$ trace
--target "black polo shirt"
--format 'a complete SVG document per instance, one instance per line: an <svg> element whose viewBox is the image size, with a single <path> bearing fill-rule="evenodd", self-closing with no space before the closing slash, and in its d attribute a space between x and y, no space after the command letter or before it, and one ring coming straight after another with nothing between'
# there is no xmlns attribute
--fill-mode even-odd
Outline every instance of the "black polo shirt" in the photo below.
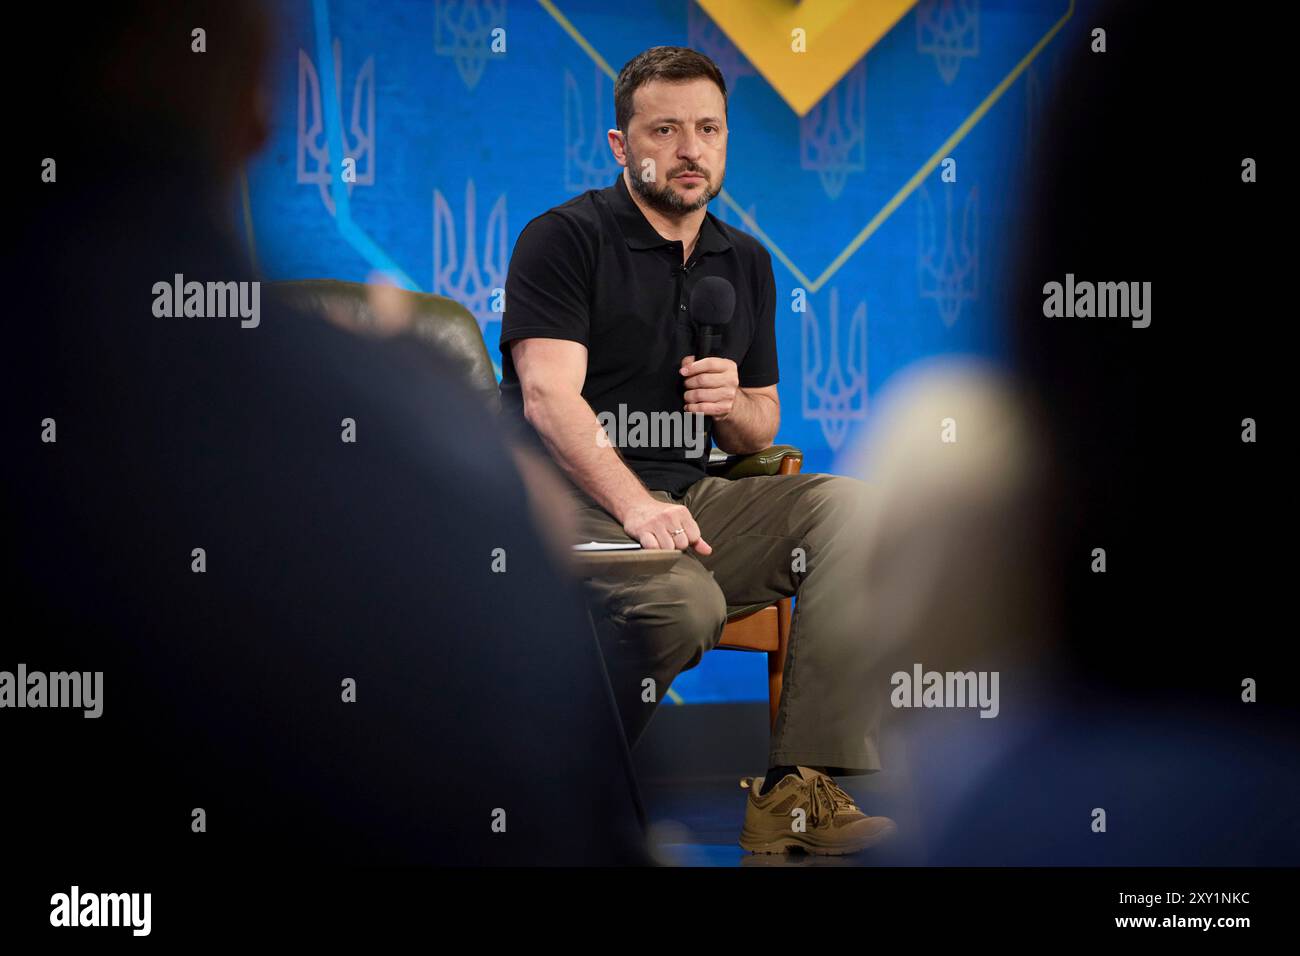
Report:
<svg viewBox="0 0 1300 956"><path fill-rule="evenodd" d="M581 342L589 352L583 396L598 416L607 411L614 422L632 413L685 412L680 360L694 351L689 306L693 285L705 276L721 276L731 282L736 292L736 310L715 353L737 362L741 387L758 388L778 383L774 321L777 296L769 252L756 240L707 213L691 260L683 265L683 243L661 237L631 199L621 173L611 187L587 191L528 222L517 241L509 264L501 341L503 378L501 388L503 412L531 433L523 417L522 394L509 346L515 339L550 338ZM705 417L706 435L698 456L687 439L672 447L620 447L623 459L650 489L680 493L704 475L711 441L712 418Z"/></svg>

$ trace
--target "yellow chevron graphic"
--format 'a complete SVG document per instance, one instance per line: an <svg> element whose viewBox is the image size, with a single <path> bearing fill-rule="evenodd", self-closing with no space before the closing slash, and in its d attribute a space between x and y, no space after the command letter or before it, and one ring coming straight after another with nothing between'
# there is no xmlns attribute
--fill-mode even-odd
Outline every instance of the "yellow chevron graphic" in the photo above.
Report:
<svg viewBox="0 0 1300 956"><path fill-rule="evenodd" d="M699 0L699 4L800 118L804 115L883 37L918 0L780 0ZM803 30L804 52L793 51L795 30Z"/></svg>

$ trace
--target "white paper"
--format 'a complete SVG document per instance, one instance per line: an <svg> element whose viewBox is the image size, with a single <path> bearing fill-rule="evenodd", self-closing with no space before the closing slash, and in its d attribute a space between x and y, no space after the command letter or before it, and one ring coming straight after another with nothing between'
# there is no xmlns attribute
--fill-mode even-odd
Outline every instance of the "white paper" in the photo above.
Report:
<svg viewBox="0 0 1300 956"><path fill-rule="evenodd" d="M639 550L642 546L638 543L630 542L624 542L620 543L616 542L605 543L592 541L584 544L573 545L573 550L587 552L597 551Z"/></svg>

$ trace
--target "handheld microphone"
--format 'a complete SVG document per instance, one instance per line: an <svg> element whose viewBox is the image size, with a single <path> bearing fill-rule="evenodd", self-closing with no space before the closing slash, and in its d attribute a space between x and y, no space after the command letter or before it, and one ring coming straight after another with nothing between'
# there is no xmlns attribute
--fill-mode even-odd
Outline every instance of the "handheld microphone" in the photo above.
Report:
<svg viewBox="0 0 1300 956"><path fill-rule="evenodd" d="M725 277L709 276L699 280L693 288L690 298L690 316L695 328L695 359L713 356L721 347L722 333L734 315L736 293L733 286Z"/></svg>

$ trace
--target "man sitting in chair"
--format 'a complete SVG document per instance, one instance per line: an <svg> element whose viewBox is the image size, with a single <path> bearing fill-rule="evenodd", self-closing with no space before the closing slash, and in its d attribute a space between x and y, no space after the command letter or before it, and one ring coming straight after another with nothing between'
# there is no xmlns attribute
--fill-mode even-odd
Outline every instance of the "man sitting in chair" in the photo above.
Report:
<svg viewBox="0 0 1300 956"><path fill-rule="evenodd" d="M723 188L728 135L725 79L711 59L690 49L656 46L624 66L615 87L617 129L608 131L609 148L623 170L611 186L586 192L534 218L521 233L510 261L502 335L503 407L522 417L572 483L582 541L637 542L644 548L686 551L670 572L589 584L593 613L628 739L634 745L673 679L717 645L731 609L797 595L781 697L765 779L751 781L741 847L757 853L800 847L819 853L854 853L894 830L891 820L864 815L830 775L872 772L880 768L872 728L876 704L865 686L865 633L849 607L854 543L846 529L863 506L864 485L850 478L816 474L754 477L733 481L705 475L710 442L729 454L752 454L770 447L780 423L775 329L776 291L770 256L758 241L709 215L706 206ZM715 323L724 333L710 356L696 356L693 341L698 323ZM795 807L804 807L805 831L794 831Z"/></svg>

